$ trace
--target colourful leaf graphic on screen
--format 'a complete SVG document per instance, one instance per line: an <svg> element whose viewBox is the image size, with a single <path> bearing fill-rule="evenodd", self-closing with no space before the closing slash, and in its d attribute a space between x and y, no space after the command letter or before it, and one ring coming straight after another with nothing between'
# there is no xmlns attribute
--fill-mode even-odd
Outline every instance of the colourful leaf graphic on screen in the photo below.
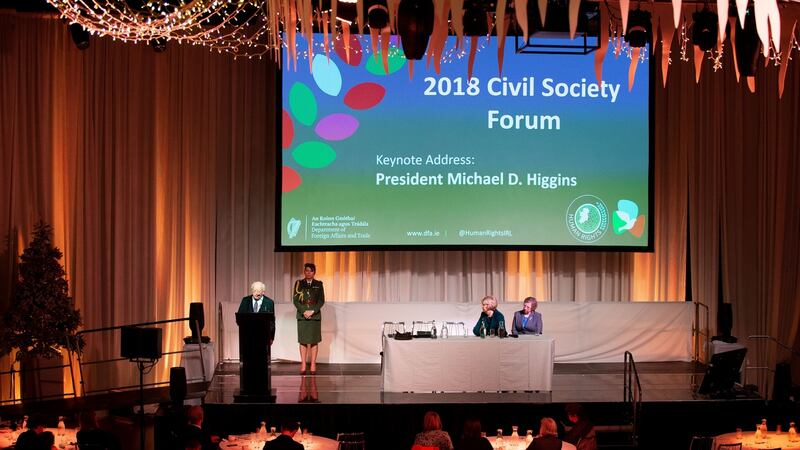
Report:
<svg viewBox="0 0 800 450"><path fill-rule="evenodd" d="M295 161L301 166L307 168L316 169L325 167L332 163L336 157L335 151L327 143L316 141L308 141L299 145L292 151L292 155Z"/></svg>
<svg viewBox="0 0 800 450"><path fill-rule="evenodd" d="M317 113L317 103L313 94L310 88L301 82L297 82L292 85L289 94L289 103L292 114L301 124L308 126L312 125L316 119Z"/></svg>
<svg viewBox="0 0 800 450"><path fill-rule="evenodd" d="M317 124L314 131L322 138L329 141L339 141L350 137L358 129L359 123L357 119L347 114L339 113L335 113L321 119Z"/></svg>
<svg viewBox="0 0 800 450"><path fill-rule="evenodd" d="M388 67L389 71L388 74L393 74L402 68L406 64L406 59L401 50L393 47L388 50ZM368 58L366 66L367 71L375 75L388 75L384 69L382 61L382 56L379 52Z"/></svg>
<svg viewBox="0 0 800 450"><path fill-rule="evenodd" d="M638 206L635 202L623 199L618 201L617 209L613 215L613 229L616 234L621 234L628 232L637 237L641 237L644 230L645 216L639 215Z"/></svg>
<svg viewBox="0 0 800 450"><path fill-rule="evenodd" d="M286 193L292 191L298 187L302 184L302 179L300 175L292 168L287 166L283 166L282 171L282 192Z"/></svg>
<svg viewBox="0 0 800 450"><path fill-rule="evenodd" d="M323 93L332 96L336 96L340 93L342 85L342 77L338 67L333 60L322 54L318 54L313 58L312 69L312 76L316 84Z"/></svg>
<svg viewBox="0 0 800 450"><path fill-rule="evenodd" d="M284 109L282 112L282 148L286 149L290 147L292 143L294 135L294 126L291 117L288 112Z"/></svg>
<svg viewBox="0 0 800 450"><path fill-rule="evenodd" d="M352 87L345 95L344 100L345 105L356 110L364 110L372 108L382 101L386 93L386 89L381 85L376 83L366 82Z"/></svg>
<svg viewBox="0 0 800 450"><path fill-rule="evenodd" d="M338 39L334 42L334 50L341 60L352 66L358 67L361 63L362 55L362 47L357 35L350 34L349 37L349 44L350 48L349 61L345 49L344 41L345 37Z"/></svg>

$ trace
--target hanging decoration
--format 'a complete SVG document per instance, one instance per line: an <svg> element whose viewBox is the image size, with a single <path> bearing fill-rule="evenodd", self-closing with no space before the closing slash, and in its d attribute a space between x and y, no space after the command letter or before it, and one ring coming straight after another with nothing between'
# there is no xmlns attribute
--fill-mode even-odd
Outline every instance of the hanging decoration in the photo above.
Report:
<svg viewBox="0 0 800 450"><path fill-rule="evenodd" d="M91 34L134 43L172 41L182 44L200 45L239 57L270 57L290 70L297 70L298 55L304 55L310 70L320 60L315 58L315 33L323 33L321 52L327 57L331 50L344 53L348 62L355 52L371 52L386 72L390 69L390 41L403 48L409 63L409 76L413 77L413 59L420 55L435 72L440 73L442 62L455 52L465 54L464 36L470 37L467 73L471 73L480 39L499 38L497 59L498 73L502 72L505 35L516 35L525 40L545 23L549 4L567 8L569 37L574 40L580 19L581 0L399 0L48 0L70 24L78 24ZM600 18L599 43L595 58L597 79L602 77L602 63L610 43L618 57L627 43L626 33L639 30L640 11L649 14L650 51L625 51L631 60L631 73L635 72L637 62L653 51L653 44L661 43L661 52L657 53L662 71L662 84L666 85L669 66L674 60L693 61L698 82L704 64L709 63L715 71L721 69L723 43L728 40L738 81L741 67L747 68L747 84L754 90L753 65L737 56L735 36L741 33L747 20L753 22L763 62L772 61L780 72L778 94L782 95L792 52L797 51L797 22L800 17L800 3L774 0L735 0L736 17L729 18L729 0L705 0L702 7L716 14L718 25L717 51L700 49L691 43L686 29L693 27L692 14L702 8L699 3L688 4L680 0L653 2L614 0L600 3ZM371 36L371 45L363 46L352 33L366 33ZM303 35L309 48L298 53L296 35ZM680 58L672 58L673 39L677 33ZM455 49L444 48L448 35L457 36ZM636 30L628 30L630 14L638 14ZM530 24L528 12L532 9L538 13L540 20ZM401 38L404 29L418 33ZM379 11L380 20L374 21L373 11ZM408 45L417 46L409 56Z"/></svg>

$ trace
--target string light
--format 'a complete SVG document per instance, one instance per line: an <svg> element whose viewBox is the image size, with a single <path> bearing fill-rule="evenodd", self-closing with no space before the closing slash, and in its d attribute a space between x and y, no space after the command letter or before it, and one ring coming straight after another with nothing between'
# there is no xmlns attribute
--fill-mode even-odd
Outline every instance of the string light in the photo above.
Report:
<svg viewBox="0 0 800 450"><path fill-rule="evenodd" d="M777 51L776 50L771 40L770 43L768 53L768 59L773 62L774 67L775 66L780 66L781 64L781 53ZM791 47L790 50L791 52Z"/></svg>
<svg viewBox="0 0 800 450"><path fill-rule="evenodd" d="M684 22L681 28L681 32L680 36L681 42L681 58L680 56L681 61L686 62L690 60L688 56L688 52L687 50L689 39L686 32L686 27Z"/></svg>
<svg viewBox="0 0 800 450"><path fill-rule="evenodd" d="M454 47L443 50L441 61L444 64L449 64L466 58L469 54L469 45L472 45L468 39L458 48ZM360 35L350 35L356 37L359 41L361 49L350 48L350 53L354 55L373 55L369 37ZM313 54L324 54L325 50L325 43L315 40L313 44ZM478 40L478 46L476 52L479 53L487 47L490 38L488 36ZM342 34L337 34L336 38L331 41L328 46L328 51L335 51L336 42L344 40ZM309 50L297 50L297 60L307 60L309 57ZM389 49L389 56L396 52L401 52L403 51L393 45ZM289 44L284 38L281 44L284 49L288 48Z"/></svg>
<svg viewBox="0 0 800 450"><path fill-rule="evenodd" d="M115 40L137 43L158 40L185 42L202 45L237 55L259 56L275 50L277 46L270 28L270 5L269 0L49 0L50 4L59 10L62 18L74 24L79 24L92 35L111 37Z"/></svg>
<svg viewBox="0 0 800 450"><path fill-rule="evenodd" d="M718 52L716 52L712 49L707 52L709 54L708 59L712 61L713 66L713 71L716 72L724 67L722 62L724 53L724 43L721 43Z"/></svg>

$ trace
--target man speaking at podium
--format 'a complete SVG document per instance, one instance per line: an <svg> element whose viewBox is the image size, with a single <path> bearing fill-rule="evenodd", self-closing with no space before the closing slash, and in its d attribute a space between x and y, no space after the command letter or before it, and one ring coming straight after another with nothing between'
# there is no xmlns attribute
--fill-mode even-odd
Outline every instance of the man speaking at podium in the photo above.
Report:
<svg viewBox="0 0 800 450"><path fill-rule="evenodd" d="M250 289L252 294L243 298L238 309L237 313L270 313L274 314L274 301L263 294L266 288L264 283L260 281L256 281L251 284ZM270 330L270 338L269 342L271 346L274 339L274 330Z"/></svg>
<svg viewBox="0 0 800 450"><path fill-rule="evenodd" d="M243 298L236 314L236 321L239 328L240 376L240 393L234 396L235 402L274 401L274 397L271 393L270 365L271 353L270 348L274 339L275 331L275 321L274 317L275 307L273 300L264 295L265 287L264 283L257 281L252 283L250 287L252 294Z"/></svg>

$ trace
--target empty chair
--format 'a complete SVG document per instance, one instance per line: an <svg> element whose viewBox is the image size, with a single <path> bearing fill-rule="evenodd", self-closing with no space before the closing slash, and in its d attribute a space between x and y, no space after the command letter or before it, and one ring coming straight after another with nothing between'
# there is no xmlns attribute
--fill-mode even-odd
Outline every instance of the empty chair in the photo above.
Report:
<svg viewBox="0 0 800 450"><path fill-rule="evenodd" d="M714 437L705 436L693 436L691 440L689 450L712 450Z"/></svg>
<svg viewBox="0 0 800 450"><path fill-rule="evenodd" d="M716 448L719 450L742 450L742 444L741 442L739 443L729 443L719 444Z"/></svg>
<svg viewBox="0 0 800 450"><path fill-rule="evenodd" d="M389 338L393 338L397 333L405 333L405 326L404 322L384 322L382 330L382 336L385 336Z"/></svg>
<svg viewBox="0 0 800 450"><path fill-rule="evenodd" d="M413 321L412 326L412 335L416 335L421 332L425 332L429 333L432 332L434 325L434 321Z"/></svg>
<svg viewBox="0 0 800 450"><path fill-rule="evenodd" d="M445 322L444 325L447 329L448 333L448 336L466 336L466 328L464 322Z"/></svg>
<svg viewBox="0 0 800 450"><path fill-rule="evenodd" d="M337 433L338 450L365 450L364 432L358 432L356 433Z"/></svg>

